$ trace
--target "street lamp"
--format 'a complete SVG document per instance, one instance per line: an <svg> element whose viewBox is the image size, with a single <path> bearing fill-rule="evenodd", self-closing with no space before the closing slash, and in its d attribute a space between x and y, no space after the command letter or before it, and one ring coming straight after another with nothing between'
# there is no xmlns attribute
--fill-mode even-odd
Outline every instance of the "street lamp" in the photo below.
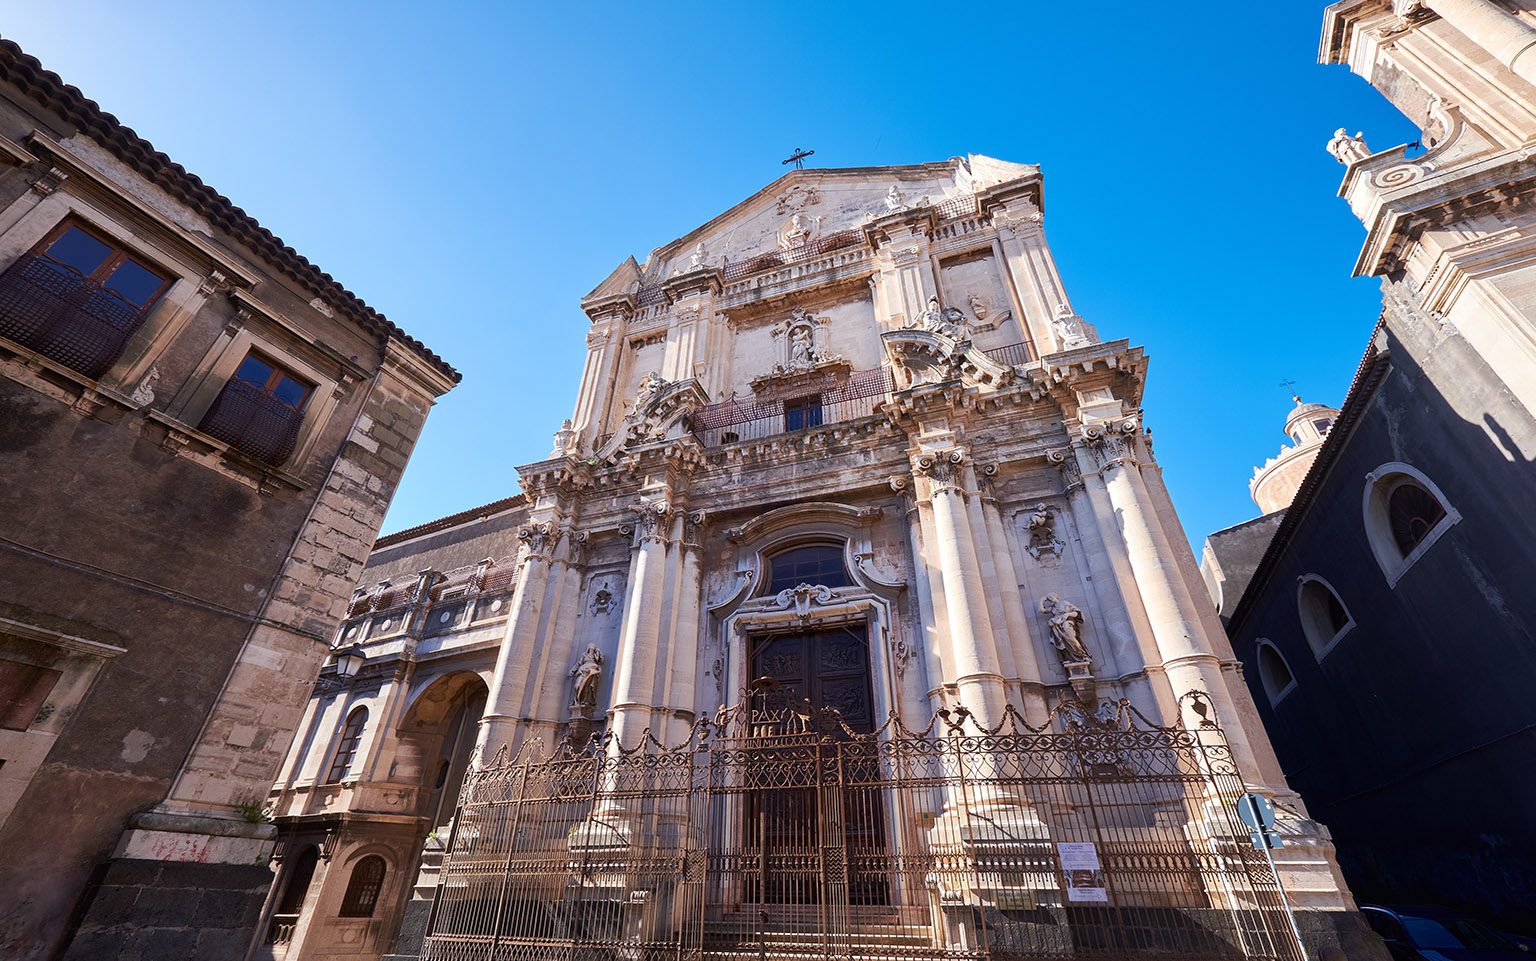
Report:
<svg viewBox="0 0 1536 961"><path fill-rule="evenodd" d="M315 693L328 694L339 689L346 683L355 678L367 658L361 644L354 644L347 647L334 649L331 653L334 659L335 670L333 675L322 675L315 683Z"/></svg>
<svg viewBox="0 0 1536 961"><path fill-rule="evenodd" d="M336 667L335 673L338 678L345 679L355 677L366 659L364 648L359 644L353 644L349 646L332 651Z"/></svg>

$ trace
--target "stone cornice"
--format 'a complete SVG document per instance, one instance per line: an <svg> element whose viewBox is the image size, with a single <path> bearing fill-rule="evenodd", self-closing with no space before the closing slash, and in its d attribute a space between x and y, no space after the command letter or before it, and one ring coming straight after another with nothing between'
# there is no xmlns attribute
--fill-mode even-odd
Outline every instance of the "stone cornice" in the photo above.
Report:
<svg viewBox="0 0 1536 961"><path fill-rule="evenodd" d="M620 293L582 302L582 309L593 322L603 317L616 316L622 320L628 320L636 312L636 304L633 296L629 293Z"/></svg>
<svg viewBox="0 0 1536 961"><path fill-rule="evenodd" d="M1023 204L1031 205L1043 213L1044 209L1043 194L1043 179L1039 172L985 189L977 194L978 211L983 214L990 214L993 208L1015 206Z"/></svg>
<svg viewBox="0 0 1536 961"><path fill-rule="evenodd" d="M883 244L887 244L895 237L910 234L919 234L931 238L938 225L937 213L932 206L924 206L889 213L866 224L862 228L871 248L878 251Z"/></svg>
<svg viewBox="0 0 1536 961"><path fill-rule="evenodd" d="M721 268L713 266L702 266L686 273L675 276L661 283L661 289L669 304L674 304L679 300L691 295L709 293L720 294L724 287L724 274Z"/></svg>

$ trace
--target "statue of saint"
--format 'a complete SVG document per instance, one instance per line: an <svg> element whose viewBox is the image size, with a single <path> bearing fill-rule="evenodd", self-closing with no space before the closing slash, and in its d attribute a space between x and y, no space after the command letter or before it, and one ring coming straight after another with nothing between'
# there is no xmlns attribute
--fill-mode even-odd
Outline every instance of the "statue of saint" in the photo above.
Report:
<svg viewBox="0 0 1536 961"><path fill-rule="evenodd" d="M1348 136L1344 127L1336 130L1333 137L1327 144L1327 149L1339 162L1347 165L1368 157L1371 153L1363 137L1363 133L1358 132L1352 137Z"/></svg>
<svg viewBox="0 0 1536 961"><path fill-rule="evenodd" d="M1040 612L1047 615L1053 644L1057 649L1064 664L1087 662L1092 660L1081 640L1082 612L1075 605L1063 600L1056 593L1050 593L1040 603Z"/></svg>
<svg viewBox="0 0 1536 961"><path fill-rule="evenodd" d="M701 240L696 246L690 254L690 262L687 270L696 270L707 265L707 252L705 246Z"/></svg>
<svg viewBox="0 0 1536 961"><path fill-rule="evenodd" d="M660 377L659 373L653 370L647 373L642 379L638 388L635 412L642 413L667 385L667 381Z"/></svg>
<svg viewBox="0 0 1536 961"><path fill-rule="evenodd" d="M810 366L814 361L813 340L811 330L806 326L795 326L790 333L790 361L792 366Z"/></svg>
<svg viewBox="0 0 1536 961"><path fill-rule="evenodd" d="M899 188L899 184L893 183L884 199L888 212L897 212L909 209L905 201L905 196Z"/></svg>
<svg viewBox="0 0 1536 961"><path fill-rule="evenodd" d="M990 310L989 306L985 300L974 292L969 295L967 300L968 304L971 308L973 315L978 322L984 321Z"/></svg>
<svg viewBox="0 0 1536 961"><path fill-rule="evenodd" d="M574 678L574 704L595 707L598 687L602 672L603 656L595 645L589 644L578 663L570 672L570 676Z"/></svg>
<svg viewBox="0 0 1536 961"><path fill-rule="evenodd" d="M818 217L813 220L798 212L793 214L789 220L780 230L778 240L779 247L787 250L807 243L815 239L819 232L822 218Z"/></svg>

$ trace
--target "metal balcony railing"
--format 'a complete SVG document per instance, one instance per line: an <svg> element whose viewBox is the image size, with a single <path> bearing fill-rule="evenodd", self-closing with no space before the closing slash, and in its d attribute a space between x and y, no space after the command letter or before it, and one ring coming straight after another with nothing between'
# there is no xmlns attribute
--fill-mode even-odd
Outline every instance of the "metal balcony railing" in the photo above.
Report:
<svg viewBox="0 0 1536 961"><path fill-rule="evenodd" d="M231 380L216 399L200 425L201 431L273 466L281 466L294 451L304 411L295 408L257 386L241 380Z"/></svg>
<svg viewBox="0 0 1536 961"><path fill-rule="evenodd" d="M104 375L118 358L129 339L142 324L146 310L135 306L106 286L43 254L26 254L0 277L0 335L95 380Z"/></svg>
<svg viewBox="0 0 1536 961"><path fill-rule="evenodd" d="M694 411L689 418L690 429L703 445L708 447L794 432L871 416L892 388L891 369L882 367L852 373L846 381L792 398L781 398L763 402L732 400L706 406Z"/></svg>

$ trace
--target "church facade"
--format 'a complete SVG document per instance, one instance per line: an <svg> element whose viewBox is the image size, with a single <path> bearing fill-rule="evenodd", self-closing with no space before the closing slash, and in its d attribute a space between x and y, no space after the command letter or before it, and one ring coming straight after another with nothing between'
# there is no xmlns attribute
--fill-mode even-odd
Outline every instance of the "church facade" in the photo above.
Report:
<svg viewBox="0 0 1536 961"><path fill-rule="evenodd" d="M1106 340L1073 309L1044 236L1040 170L976 155L925 165L792 172L640 263L629 258L583 300L589 352L573 413L547 458L518 468L522 494L380 540L337 640L368 657L354 679L323 678L274 793L282 860L258 957L366 958L391 949L438 958L509 942L537 951L590 943L608 950L763 952L838 936L921 958L1006 951L1054 937L1054 951L1183 949L1188 957L1299 956L1268 861L1236 818L1235 798L1248 789L1273 801L1283 844L1271 853L1313 951L1372 957L1323 829L1284 780L1162 482L1140 406L1148 359L1126 339Z"/></svg>

